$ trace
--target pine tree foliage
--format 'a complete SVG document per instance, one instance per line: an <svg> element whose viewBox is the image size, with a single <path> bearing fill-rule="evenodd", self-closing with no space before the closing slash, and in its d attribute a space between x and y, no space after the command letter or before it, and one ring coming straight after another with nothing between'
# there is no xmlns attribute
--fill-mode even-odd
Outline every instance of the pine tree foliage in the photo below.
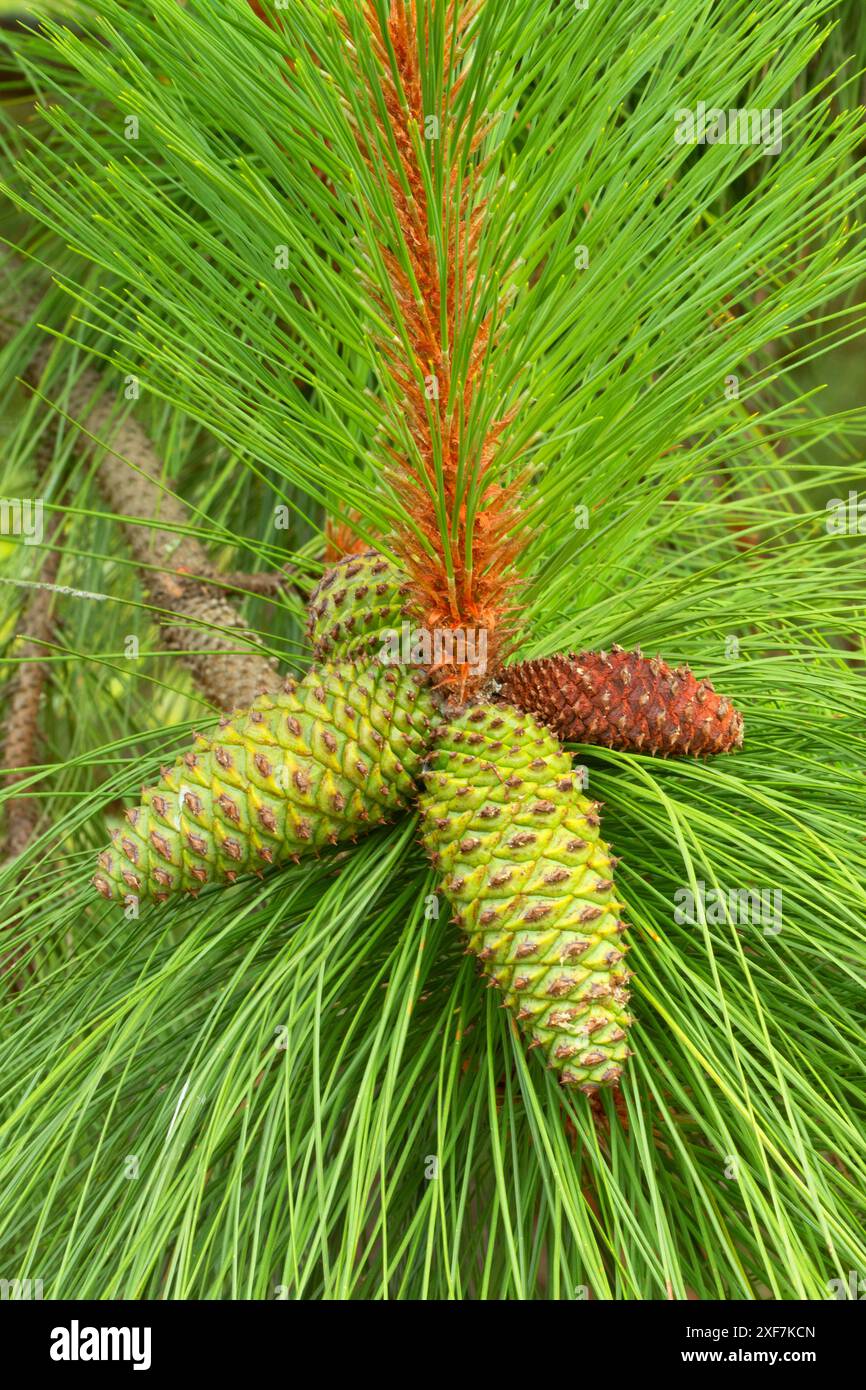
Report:
<svg viewBox="0 0 866 1390"><path fill-rule="evenodd" d="M39 497L60 521L58 584L102 599L57 595L39 759L24 781L44 809L27 854L0 870L0 904L16 985L0 1002L0 1243L4 1273L45 1278L47 1295L148 1297L533 1298L827 1297L828 1281L864 1267L864 742L862 537L827 530L827 502L858 486L865 413L826 414L802 370L862 333L862 30L856 7L820 0L713 5L496 0L471 12L455 69L456 5L421 2L414 119L398 140L382 74L389 8L298 3L263 20L240 0L106 0L77 17L100 42L57 26L14 40L18 63L42 101L39 117L3 127L7 239L30 259L13 292L52 288L0 357L5 491ZM189 529L227 571L293 563L308 590L323 566L324 511L396 560L425 555L464 575L494 488L513 498L519 606L510 620L516 657L637 645L714 682L746 713L743 751L706 763L576 747L613 847L630 926L634 1053L617 1096L566 1095L530 1058L447 918L411 818L267 877L127 918L88 885L109 822L213 717L174 658L158 650L153 610L64 410L78 374L94 363L119 400L129 376L142 386L133 408L165 459L164 487L189 505ZM420 429L423 376L395 376L390 344L411 341L416 248L393 181L405 191L406 137L425 191L426 230L440 285L461 272L454 228L472 229L472 286L449 321L452 405L473 377L449 472L436 419ZM674 112L699 103L784 111L782 147L677 144ZM309 663L302 595L243 602L266 651L301 676ZM3 676L15 675L14 627L41 551L3 537ZM36 399L14 386L45 332L58 335ZM769 906L761 922L739 910L749 892ZM438 143L417 126L419 114L439 118Z"/></svg>

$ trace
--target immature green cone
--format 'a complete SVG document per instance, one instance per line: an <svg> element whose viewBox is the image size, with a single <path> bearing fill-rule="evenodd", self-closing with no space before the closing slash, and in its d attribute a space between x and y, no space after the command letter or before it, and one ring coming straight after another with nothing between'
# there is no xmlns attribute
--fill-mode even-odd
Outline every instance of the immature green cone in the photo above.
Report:
<svg viewBox="0 0 866 1390"><path fill-rule="evenodd" d="M308 634L313 645L315 658L332 660L365 655L375 656L382 645L386 630L399 630L405 616L404 605L409 583L394 564L377 552L372 551L345 556L325 573L309 600Z"/></svg>
<svg viewBox="0 0 866 1390"><path fill-rule="evenodd" d="M94 886L107 898L147 897L159 901L210 883L228 881L353 837L378 823L390 820L414 793L414 779L438 721L422 674L371 663L344 663L312 669L300 682L288 680L281 694L260 696L249 709L224 720L211 738L197 737L195 749L179 757L154 786L144 790L141 805L127 813L128 826L112 833L113 845L101 854Z"/></svg>
<svg viewBox="0 0 866 1390"><path fill-rule="evenodd" d="M442 889L491 981L504 991L506 1002L562 1082L589 1091L618 1082L629 1051L626 1041L629 972L623 963L621 904L613 890L611 853L599 835L596 805L579 792L569 756L554 736L533 718L507 706L482 705L469 709L445 728L427 760L426 789L421 797L424 841L435 863L445 874Z"/></svg>

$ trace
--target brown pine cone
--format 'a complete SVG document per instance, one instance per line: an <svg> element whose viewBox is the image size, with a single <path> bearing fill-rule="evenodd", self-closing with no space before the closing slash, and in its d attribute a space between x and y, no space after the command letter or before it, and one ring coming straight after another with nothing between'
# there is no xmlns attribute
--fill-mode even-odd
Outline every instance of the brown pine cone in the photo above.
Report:
<svg viewBox="0 0 866 1390"><path fill-rule="evenodd" d="M743 715L706 680L698 681L687 666L672 670L664 661L614 646L610 653L589 651L516 663L500 673L498 698L540 718L561 740L664 755L708 755L728 752L743 745Z"/></svg>

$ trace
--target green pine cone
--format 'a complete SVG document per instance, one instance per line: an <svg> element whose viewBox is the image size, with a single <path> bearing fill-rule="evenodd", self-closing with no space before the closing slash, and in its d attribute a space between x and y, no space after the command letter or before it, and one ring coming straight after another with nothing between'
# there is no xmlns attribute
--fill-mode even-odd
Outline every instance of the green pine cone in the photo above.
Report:
<svg viewBox="0 0 866 1390"><path fill-rule="evenodd" d="M106 898L147 897L161 902L183 891L194 892L209 883L228 881L339 842L392 818L414 794L414 779L439 722L422 674L371 663L344 663L311 669L299 683L288 679L282 694L260 696L250 708L224 720L211 738L197 736L195 749L179 757L154 786L144 790L141 805L127 813L128 826L112 833L113 844L100 857L94 884Z"/></svg>
<svg viewBox="0 0 866 1390"><path fill-rule="evenodd" d="M374 551L346 556L325 573L309 600L308 634L313 645L316 659L341 659L376 654L387 630L399 630L404 617L404 602L409 585L394 563Z"/></svg>
<svg viewBox="0 0 866 1390"><path fill-rule="evenodd" d="M562 1082L588 1091L618 1082L629 1051L625 1037L631 1020L627 1010L629 972L623 963L621 904L613 890L611 853L599 835L596 805L578 791L569 755L544 725L508 706L481 705L467 710L445 728L427 761L426 788L421 797L424 840L435 865L446 874L442 889L491 981L503 989L507 1003Z"/></svg>

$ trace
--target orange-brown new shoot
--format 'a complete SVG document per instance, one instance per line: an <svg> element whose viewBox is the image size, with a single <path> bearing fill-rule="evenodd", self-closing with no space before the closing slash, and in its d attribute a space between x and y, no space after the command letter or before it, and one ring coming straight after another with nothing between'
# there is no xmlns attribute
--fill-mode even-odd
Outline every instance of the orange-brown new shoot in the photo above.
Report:
<svg viewBox="0 0 866 1390"><path fill-rule="evenodd" d="M486 644L486 669L455 661L433 668L433 677L451 703L462 705L501 662L515 609L520 477L503 487L490 472L511 417L494 420L482 438L468 427L491 345L492 313L478 314L478 249L486 208L476 192L480 145L488 131L482 119L463 142L453 123L470 117L455 115L452 105L470 70L470 30L480 8L478 3L450 6L446 15L440 110L424 111L420 65L432 39L420 29L418 0L393 0L384 30L371 2L365 6L386 118L371 94L370 111L383 150L396 147L400 169L384 165L403 244L400 254L385 243L383 252L393 303L373 294L386 329L378 344L397 391L399 419L416 447L410 455L393 423L389 431L390 479L415 524L402 526L390 542L410 577L415 619L429 631L471 631ZM452 363L454 344L469 333L472 341L459 377ZM381 170L370 135L358 130L358 138L372 169ZM443 171L435 161L449 159L449 151L461 151L462 177L455 157ZM424 140L432 116L439 122L440 137ZM445 253L440 256L434 232L440 227ZM432 203L438 185L442 206Z"/></svg>
<svg viewBox="0 0 866 1390"><path fill-rule="evenodd" d="M332 565L347 555L365 552L369 547L368 543L356 533L351 522L360 520L359 514L353 510L345 521L331 516L326 518L324 530L325 536L325 546L324 559L326 565Z"/></svg>

